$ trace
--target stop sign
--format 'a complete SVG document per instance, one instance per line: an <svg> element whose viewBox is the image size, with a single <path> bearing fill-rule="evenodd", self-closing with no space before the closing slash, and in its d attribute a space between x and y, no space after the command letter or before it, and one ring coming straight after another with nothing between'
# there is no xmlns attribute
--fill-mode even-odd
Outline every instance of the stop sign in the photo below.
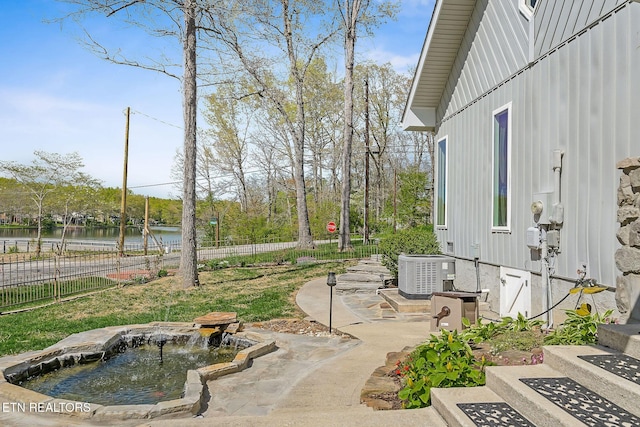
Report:
<svg viewBox="0 0 640 427"><path fill-rule="evenodd" d="M335 222L329 222L327 225L327 231L331 233L334 233L337 229Z"/></svg>

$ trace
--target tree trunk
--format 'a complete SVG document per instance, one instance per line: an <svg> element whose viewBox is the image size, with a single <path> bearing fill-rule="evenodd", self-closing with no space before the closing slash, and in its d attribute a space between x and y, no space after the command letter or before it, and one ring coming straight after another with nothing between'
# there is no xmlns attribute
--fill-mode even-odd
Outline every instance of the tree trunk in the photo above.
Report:
<svg viewBox="0 0 640 427"><path fill-rule="evenodd" d="M37 227L36 250L35 254L36 258L40 257L41 253L42 243L42 217L43 207L42 209L43 202L41 198L38 203L38 212Z"/></svg>
<svg viewBox="0 0 640 427"><path fill-rule="evenodd" d="M295 52L294 46L292 25L289 10L289 0L282 1L285 32L285 36L287 44L287 48L290 64L291 76L295 79L296 103L296 114L293 132L294 146L294 178L296 190L296 202L298 218L298 240L297 247L302 249L314 247L311 231L306 196L306 186L304 174L305 109L304 98L304 85L303 78L298 68L299 66Z"/></svg>
<svg viewBox="0 0 640 427"><path fill-rule="evenodd" d="M353 80L355 43L356 41L356 24L355 19L358 11L348 10L345 13L345 72L344 95L344 112L345 120L344 124L342 170L341 208L340 221L340 226L338 240L338 247L340 251L346 251L352 249L350 237L350 203L351 181L350 175L351 167L351 159L354 129L353 131L353 93L354 87ZM349 9L349 2L346 2L346 8Z"/></svg>
<svg viewBox="0 0 640 427"><path fill-rule="evenodd" d="M196 0L185 0L184 7L185 32L183 43L184 65L183 88L184 140L183 206L182 219L182 248L180 264L180 271L183 287L199 286L197 264L196 213L196 161L197 141L196 136L197 96L196 63L196 35L195 16Z"/></svg>

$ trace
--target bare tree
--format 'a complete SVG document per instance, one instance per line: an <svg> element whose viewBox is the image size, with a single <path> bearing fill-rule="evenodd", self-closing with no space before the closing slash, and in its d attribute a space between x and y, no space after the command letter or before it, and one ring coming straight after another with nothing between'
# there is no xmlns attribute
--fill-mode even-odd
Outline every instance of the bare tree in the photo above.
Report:
<svg viewBox="0 0 640 427"><path fill-rule="evenodd" d="M338 241L339 250L343 251L352 249L350 235L351 162L354 131L354 84L353 80L355 61L355 50L359 23L366 30L378 25L386 18L394 17L397 3L371 1L373 0L336 0L337 9L340 13L344 39L345 66L344 89L344 126L342 160L342 175L341 210Z"/></svg>
<svg viewBox="0 0 640 427"><path fill-rule="evenodd" d="M122 52L121 47L112 49L106 47L93 37L90 32L85 30L85 41L88 47L99 56L111 62L156 71L182 81L184 129L183 162L184 166L182 196L183 205L182 220L182 247L180 267L180 273L184 287L200 285L197 271L196 208L196 197L195 180L196 176L197 108L197 74L196 63L197 35L196 18L202 11L195 0L58 0L76 6L76 10L66 17L80 23L88 13L102 15L107 18L120 17L124 22L141 28L153 36L172 36L181 38L183 56L181 77L179 70L180 66L164 57L155 59L147 58L143 61L126 57ZM157 23L155 18L161 15L169 25L165 26Z"/></svg>
<svg viewBox="0 0 640 427"><path fill-rule="evenodd" d="M101 185L100 181L80 171L76 171L66 185L57 187L52 194L53 203L52 204L61 214L63 226L60 242L58 245L57 254L61 256L65 249L66 235L68 228L74 220L78 220L78 216L82 216L86 212L94 205Z"/></svg>
<svg viewBox="0 0 640 427"><path fill-rule="evenodd" d="M286 130L293 144L294 161L293 165L298 221L298 247L313 247L306 196L307 192L305 180L304 157L306 130L304 84L310 65L322 46L333 36L332 29L324 31L321 25L303 27L302 23L320 19L325 12L323 3L310 0L248 0L241 2L235 2L233 10L226 9L223 15L212 16L209 21L213 26L208 33L227 48L223 53L232 61L237 63L254 88L252 94L263 97L279 115L282 125ZM279 79L278 73L282 72L282 62L288 66ZM308 35L316 28L321 28L314 37ZM214 9L213 13L223 11Z"/></svg>
<svg viewBox="0 0 640 427"><path fill-rule="evenodd" d="M205 113L205 118L212 127L207 133L209 141L208 147L212 149L217 160L215 164L220 173L231 177L230 181L231 187L235 188L243 212L247 212L248 202L248 191L246 171L245 171L249 149L248 144L249 130L252 124L252 112L243 100L238 100L234 94L234 87L228 84L218 86L216 92L208 97L207 111Z"/></svg>

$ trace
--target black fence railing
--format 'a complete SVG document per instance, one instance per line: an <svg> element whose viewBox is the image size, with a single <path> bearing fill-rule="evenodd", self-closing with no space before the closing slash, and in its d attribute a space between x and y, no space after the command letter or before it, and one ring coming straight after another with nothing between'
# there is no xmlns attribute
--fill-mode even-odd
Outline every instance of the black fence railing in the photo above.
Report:
<svg viewBox="0 0 640 427"><path fill-rule="evenodd" d="M72 296L116 286L124 282L143 282L159 276L162 270L178 269L180 263L181 249L179 242L167 242L161 247L148 247L146 256L142 245L128 245L125 249L125 256L119 256L118 248L112 247L107 248L70 241L65 247L64 255L58 255L57 248L51 249L44 246L40 257L35 258L32 253L4 253L0 255L0 311L14 310L23 306L57 301ZM228 265L245 265L259 263L298 263L337 259L365 258L378 253L376 244L364 244L354 237L354 247L352 251L338 252L336 241L316 241L314 249L297 249L297 242L274 242L231 244L227 242L218 246L198 247L197 252L199 264L216 268Z"/></svg>

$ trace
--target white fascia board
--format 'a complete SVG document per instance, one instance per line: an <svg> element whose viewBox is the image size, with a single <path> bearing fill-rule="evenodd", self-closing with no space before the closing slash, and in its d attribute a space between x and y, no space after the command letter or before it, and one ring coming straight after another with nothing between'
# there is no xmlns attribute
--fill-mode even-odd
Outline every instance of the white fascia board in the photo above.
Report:
<svg viewBox="0 0 640 427"><path fill-rule="evenodd" d="M419 61L413 80L411 88L407 102L405 106L401 122L403 123L409 123L411 120L409 116L414 116L411 111L416 109L413 105L414 98L418 87L426 59L427 55L440 13L442 6L443 0L436 0L436 4L430 21L428 30L422 49ZM406 130L410 130L404 126L403 126Z"/></svg>
<svg viewBox="0 0 640 427"><path fill-rule="evenodd" d="M436 116L434 108L420 107L414 107L405 110L405 113L401 122L401 128L406 131L434 131L436 123Z"/></svg>

